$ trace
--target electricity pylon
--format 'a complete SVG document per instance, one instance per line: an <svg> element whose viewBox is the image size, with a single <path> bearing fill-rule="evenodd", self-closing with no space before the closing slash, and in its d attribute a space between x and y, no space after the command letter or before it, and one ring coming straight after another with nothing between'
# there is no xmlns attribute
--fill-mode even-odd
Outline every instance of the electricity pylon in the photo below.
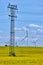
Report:
<svg viewBox="0 0 43 65"><path fill-rule="evenodd" d="M9 55L11 56L15 56L14 45L15 47L15 22L14 22L16 17L17 17L15 14L16 9L17 11L17 5L13 5L9 4L8 7L9 9L10 7L10 10L11 14L9 16L11 17L11 21L10 25L11 23L10 28L10 44Z"/></svg>

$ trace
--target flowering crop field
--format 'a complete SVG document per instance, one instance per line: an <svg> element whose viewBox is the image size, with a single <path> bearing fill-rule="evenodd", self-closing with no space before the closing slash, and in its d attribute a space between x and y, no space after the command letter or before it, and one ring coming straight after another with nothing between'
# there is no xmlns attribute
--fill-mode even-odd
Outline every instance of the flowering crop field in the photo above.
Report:
<svg viewBox="0 0 43 65"><path fill-rule="evenodd" d="M14 50L16 54L16 56L12 57L14 56L9 56L9 47L7 46L8 47L2 46L0 46L0 65L43 65L43 47L15 47Z"/></svg>

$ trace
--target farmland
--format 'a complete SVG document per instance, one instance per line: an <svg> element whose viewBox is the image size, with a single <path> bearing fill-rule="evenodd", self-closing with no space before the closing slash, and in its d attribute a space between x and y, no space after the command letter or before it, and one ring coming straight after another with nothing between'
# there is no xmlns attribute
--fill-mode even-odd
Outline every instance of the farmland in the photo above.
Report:
<svg viewBox="0 0 43 65"><path fill-rule="evenodd" d="M8 47L2 46L4 47L0 46L0 65L43 65L43 48L41 47L35 47L37 48L33 47L15 47L14 50L16 54L16 56L15 57L11 56L9 56L9 47L7 46Z"/></svg>

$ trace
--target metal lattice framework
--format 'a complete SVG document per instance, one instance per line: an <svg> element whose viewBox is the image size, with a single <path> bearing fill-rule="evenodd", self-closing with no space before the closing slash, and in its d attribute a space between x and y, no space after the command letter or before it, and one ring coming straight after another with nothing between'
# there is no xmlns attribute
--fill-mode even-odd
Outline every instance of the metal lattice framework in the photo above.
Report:
<svg viewBox="0 0 43 65"><path fill-rule="evenodd" d="M15 19L17 16L16 17L15 12L17 9L17 5L10 5L9 3L8 8L10 8L11 14L9 16L11 17L10 30L10 44L9 55L11 55L15 56L14 48L15 44L15 22L14 24Z"/></svg>

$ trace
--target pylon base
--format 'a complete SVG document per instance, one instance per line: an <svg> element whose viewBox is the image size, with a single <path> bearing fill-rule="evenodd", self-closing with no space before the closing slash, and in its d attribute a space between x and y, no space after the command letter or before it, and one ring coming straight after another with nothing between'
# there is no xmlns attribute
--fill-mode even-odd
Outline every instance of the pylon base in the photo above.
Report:
<svg viewBox="0 0 43 65"><path fill-rule="evenodd" d="M11 53L10 51L9 56L16 56L16 54L15 53Z"/></svg>

